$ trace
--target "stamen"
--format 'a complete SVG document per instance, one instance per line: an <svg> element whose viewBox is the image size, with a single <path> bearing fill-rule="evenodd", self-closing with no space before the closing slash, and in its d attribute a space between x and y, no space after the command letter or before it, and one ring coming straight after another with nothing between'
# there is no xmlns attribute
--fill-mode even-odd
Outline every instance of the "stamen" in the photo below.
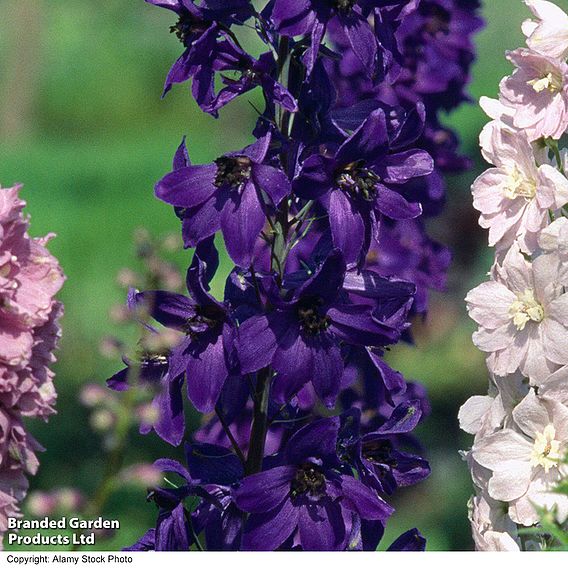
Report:
<svg viewBox="0 0 568 568"><path fill-rule="evenodd" d="M319 310L323 302L317 298L306 298L301 301L298 306L298 317L300 321L300 324L304 332L310 335L316 335L327 330L330 324L329 316L320 313Z"/></svg>
<svg viewBox="0 0 568 568"><path fill-rule="evenodd" d="M353 199L367 201L374 201L377 193L376 186L380 181L380 177L372 171L363 167L358 163L352 163L339 172L336 178L336 182L339 188L345 192Z"/></svg>
<svg viewBox="0 0 568 568"><path fill-rule="evenodd" d="M562 458L560 450L560 441L555 439L556 432L553 424L548 424L542 433L537 433L533 447L531 458L531 464L533 467L540 466L544 467L545 473L549 472L551 468L558 466Z"/></svg>
<svg viewBox="0 0 568 568"><path fill-rule="evenodd" d="M517 295L517 300L512 303L509 309L509 314L513 317L513 322L519 331L523 330L528 322L531 321L538 323L542 322L545 316L544 309L542 305L535 299L534 292L527 288L523 293Z"/></svg>
<svg viewBox="0 0 568 568"><path fill-rule="evenodd" d="M535 92L540 93L546 90L553 94L559 92L563 86L563 82L562 78L554 75L551 71L544 76L540 78L536 78L527 82L528 85L532 87Z"/></svg>
<svg viewBox="0 0 568 568"><path fill-rule="evenodd" d="M252 165L250 158L243 156L230 157L228 156L223 156L214 161L217 166L217 172L214 183L218 187L228 186L233 189L240 190L251 177Z"/></svg>
<svg viewBox="0 0 568 568"><path fill-rule="evenodd" d="M300 495L305 494L315 497L324 493L325 489L325 476L315 464L309 463L303 463L297 471L291 485L291 497L294 498Z"/></svg>
<svg viewBox="0 0 568 568"><path fill-rule="evenodd" d="M532 199L536 196L537 186L535 181L530 179L525 178L515 164L509 174L507 181L503 190L505 197L512 200L518 197L523 197L528 200Z"/></svg>

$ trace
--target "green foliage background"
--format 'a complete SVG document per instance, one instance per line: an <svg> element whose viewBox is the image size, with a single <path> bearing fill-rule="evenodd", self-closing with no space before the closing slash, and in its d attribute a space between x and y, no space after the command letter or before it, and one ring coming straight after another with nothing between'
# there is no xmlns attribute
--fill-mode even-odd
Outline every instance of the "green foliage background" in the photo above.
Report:
<svg viewBox="0 0 568 568"><path fill-rule="evenodd" d="M40 473L32 480L32 489L50 490L60 486L75 486L91 495L101 478L105 459L98 436L88 427L88 413L76 399L81 386L87 382L101 382L121 365L101 358L97 347L102 336L125 331L114 328L107 313L112 305L123 300L123 293L115 284L116 273L122 267L135 265L131 234L141 225L157 235L179 230L178 222L169 207L153 198L153 185L169 168L173 152L185 133L193 162L209 161L221 153L247 144L256 113L244 99L225 109L219 122L199 112L183 85L175 88L164 100L160 100L163 78L181 49L175 37L167 33L174 17L139 0L0 0L0 182L4 187L22 181L35 236L52 231L59 235L49 246L62 263L68 279L61 295L66 311L56 379L59 393L58 413L48 424L34 423L29 426L47 450L41 457ZM407 376L423 382L429 390L434 412L419 432L429 454L434 475L419 487L400 492L395 503L397 509L384 540L388 544L402 531L417 525L429 540L429 550L461 550L471 548L466 503L471 492L470 477L457 451L468 446L469 438L459 432L456 418L459 407L470 394L483 393L487 381L483 358L471 345L472 323L466 318L463 298L467 290L481 281L492 260L471 205L469 186L482 167L476 138L486 118L474 103L449 116L446 121L460 132L464 152L476 158L476 170L450 180L449 204L444 216L433 223L432 231L456 253L447 295L435 299L428 320L417 323L417 347L397 346L390 355L392 364ZM510 71L503 52L521 45L520 23L529 13L521 0L487 1L483 11L488 26L477 38L479 58L473 70L472 99L483 95L496 96L499 79ZM146 503L144 490L120 489L107 504L105 516L121 520L122 530L101 548L117 549L132 542L154 523L155 507ZM142 437L134 432L125 462L151 461L172 451L152 436ZM179 254L180 268L187 265L189 252Z"/></svg>

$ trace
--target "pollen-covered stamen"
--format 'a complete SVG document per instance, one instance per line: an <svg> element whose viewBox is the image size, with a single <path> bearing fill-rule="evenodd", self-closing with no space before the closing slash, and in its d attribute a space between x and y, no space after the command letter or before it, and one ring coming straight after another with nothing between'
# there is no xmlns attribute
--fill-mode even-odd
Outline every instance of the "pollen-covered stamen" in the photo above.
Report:
<svg viewBox="0 0 568 568"><path fill-rule="evenodd" d="M174 33L181 43L187 46L193 41L194 36L202 34L210 27L210 23L203 20L197 19L188 12L180 14L178 21L176 24L170 27L170 33Z"/></svg>
<svg viewBox="0 0 568 568"><path fill-rule="evenodd" d="M560 450L560 441L555 439L556 432L553 424L548 424L542 433L537 433L533 447L531 457L531 466L542 466L547 474L551 468L558 466L562 458L562 454Z"/></svg>
<svg viewBox="0 0 568 568"><path fill-rule="evenodd" d="M229 187L233 189L240 190L251 177L252 165L250 158L243 156L224 156L215 160L217 171L214 184L218 187Z"/></svg>
<svg viewBox="0 0 568 568"><path fill-rule="evenodd" d="M352 198L358 200L371 201L375 200L377 191L376 186L381 181L379 176L369 169L362 166L359 162L355 162L342 169L337 175L336 180L338 187Z"/></svg>
<svg viewBox="0 0 568 568"><path fill-rule="evenodd" d="M509 309L509 314L512 316L513 322L519 331L523 330L528 322L532 321L538 323L542 322L545 315L543 306L535 299L533 290L527 289L522 293L517 294L517 299L511 305Z"/></svg>
<svg viewBox="0 0 568 568"><path fill-rule="evenodd" d="M546 90L553 94L557 93L562 90L563 86L563 78L552 72L548 72L547 74L541 77L533 79L527 82L528 85L532 87L535 92L540 93Z"/></svg>
<svg viewBox="0 0 568 568"><path fill-rule="evenodd" d="M362 446L362 453L364 458L371 463L388 465L394 467L398 464L392 456L393 447L391 442L387 440L380 440L365 441Z"/></svg>
<svg viewBox="0 0 568 568"><path fill-rule="evenodd" d="M518 197L522 197L528 200L532 199L536 196L537 188L536 181L525 177L515 164L509 172L507 179L503 187L503 194L509 199L515 199Z"/></svg>
<svg viewBox="0 0 568 568"><path fill-rule="evenodd" d="M163 354L146 354L143 359L143 363L148 364L166 364L168 361L167 356Z"/></svg>
<svg viewBox="0 0 568 568"><path fill-rule="evenodd" d="M357 2L357 0L332 0L333 5L337 11L343 14L347 14L350 13L354 6Z"/></svg>
<svg viewBox="0 0 568 568"><path fill-rule="evenodd" d="M138 354L138 362L141 372L143 375L157 371L165 370L169 364L168 353L165 352L161 353L154 353L144 350Z"/></svg>
<svg viewBox="0 0 568 568"><path fill-rule="evenodd" d="M185 333L191 337L195 337L200 334L221 325L225 318L225 314L219 309L214 306L197 306L195 309L195 315L187 319L184 329Z"/></svg>
<svg viewBox="0 0 568 568"><path fill-rule="evenodd" d="M320 311L323 303L320 298L305 298L299 302L298 308L298 317L303 331L310 335L316 335L327 330L330 324L329 317Z"/></svg>
<svg viewBox="0 0 568 568"><path fill-rule="evenodd" d="M244 71L242 71L241 76L247 83L258 83L259 76L257 72L252 69L247 69Z"/></svg>
<svg viewBox="0 0 568 568"><path fill-rule="evenodd" d="M315 497L321 495L325 492L325 477L317 465L308 462L301 465L297 471L291 483L291 496L296 497L300 495L307 494L312 497Z"/></svg>

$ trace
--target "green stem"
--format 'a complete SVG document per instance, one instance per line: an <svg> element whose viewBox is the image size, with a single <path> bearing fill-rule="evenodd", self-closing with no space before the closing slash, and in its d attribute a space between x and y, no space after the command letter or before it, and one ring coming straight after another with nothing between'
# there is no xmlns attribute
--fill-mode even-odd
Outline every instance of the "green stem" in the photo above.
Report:
<svg viewBox="0 0 568 568"><path fill-rule="evenodd" d="M261 471L268 428L268 408L272 375L272 368L268 367L258 372L253 399L253 418L248 452L245 470L247 475ZM274 222L268 216L273 235L271 258L272 269L278 273L278 283L281 284L284 272L284 265L287 253L290 224L289 219L289 203L287 199L281 203ZM290 39L282 36L278 48L278 78L282 84L287 85L290 60ZM279 118L279 124L280 130L285 137L289 136L290 120L290 113L281 107ZM280 156L283 168L286 168L287 160L287 153L283 150Z"/></svg>
<svg viewBox="0 0 568 568"><path fill-rule="evenodd" d="M233 448L239 459L244 466L246 462L244 455L232 433L226 420L220 408L216 405L215 411L221 425Z"/></svg>
<svg viewBox="0 0 568 568"><path fill-rule="evenodd" d="M552 139L547 139L546 144L552 151L554 155L557 165L557 169L565 176L565 172L562 163L559 147L557 141Z"/></svg>
<svg viewBox="0 0 568 568"><path fill-rule="evenodd" d="M257 379L257 383L254 395L254 402L253 419L249 449L245 468L248 475L261 471L267 433L268 427L268 407L270 391L270 381L272 373L270 368L266 368L258 373Z"/></svg>

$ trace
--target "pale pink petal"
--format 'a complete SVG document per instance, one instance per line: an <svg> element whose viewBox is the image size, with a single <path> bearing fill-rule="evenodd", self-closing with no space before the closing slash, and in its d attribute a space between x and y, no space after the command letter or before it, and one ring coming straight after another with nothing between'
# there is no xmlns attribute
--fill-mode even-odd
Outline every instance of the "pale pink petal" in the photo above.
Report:
<svg viewBox="0 0 568 568"><path fill-rule="evenodd" d="M546 407L538 398L534 390L531 389L527 395L516 407L513 411L513 417L516 423L526 435L533 439L536 438L537 433L542 433L550 421L549 413Z"/></svg>

